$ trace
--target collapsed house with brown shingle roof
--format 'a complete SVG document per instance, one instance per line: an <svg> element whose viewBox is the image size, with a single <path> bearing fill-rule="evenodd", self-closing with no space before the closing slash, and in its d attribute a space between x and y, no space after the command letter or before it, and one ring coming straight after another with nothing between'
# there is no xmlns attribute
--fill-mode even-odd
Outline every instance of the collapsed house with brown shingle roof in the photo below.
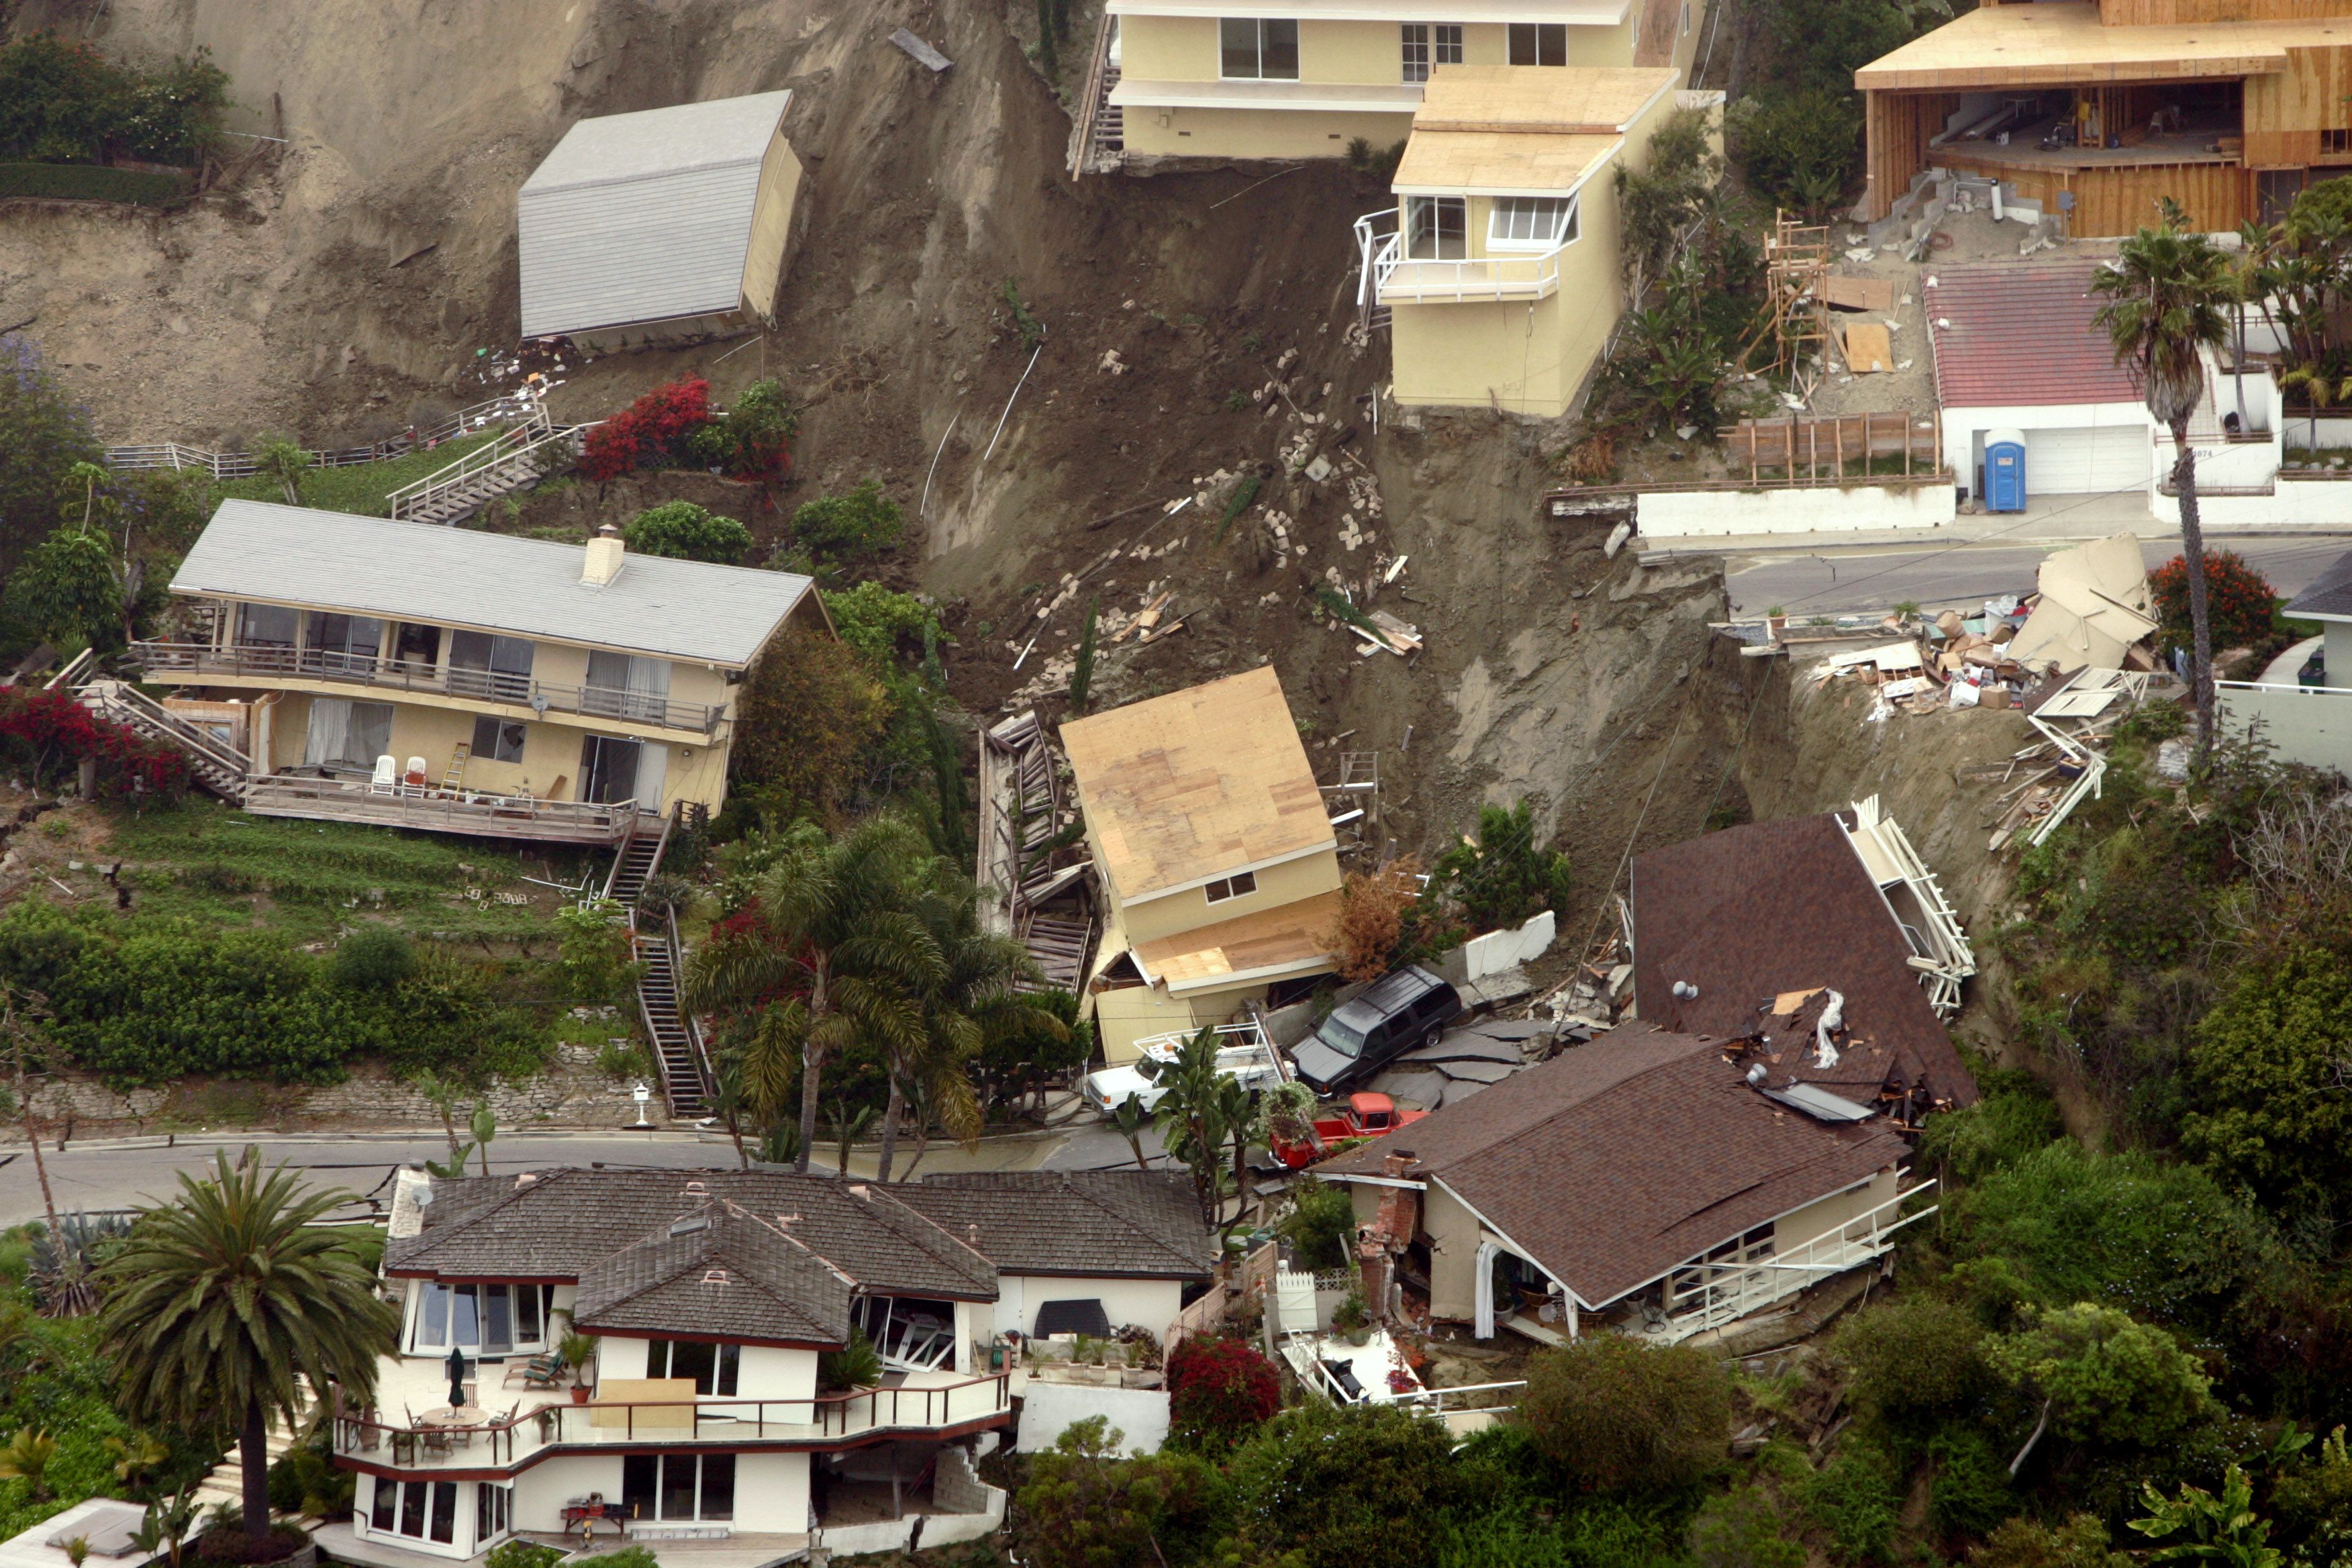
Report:
<svg viewBox="0 0 2352 1568"><path fill-rule="evenodd" d="M1402 1281L1426 1293L1433 1317L1473 1321L1481 1338L1504 1326L1549 1341L1608 1325L1669 1342L1729 1322L1885 1252L1905 1215L1900 1173L1910 1146L1888 1118L1814 1087L1797 1093L1774 1086L1769 1045L1630 1023L1515 1076L1507 1086L1444 1108L1410 1128L1317 1167L1318 1175L1352 1185L1359 1222L1393 1244Z"/></svg>

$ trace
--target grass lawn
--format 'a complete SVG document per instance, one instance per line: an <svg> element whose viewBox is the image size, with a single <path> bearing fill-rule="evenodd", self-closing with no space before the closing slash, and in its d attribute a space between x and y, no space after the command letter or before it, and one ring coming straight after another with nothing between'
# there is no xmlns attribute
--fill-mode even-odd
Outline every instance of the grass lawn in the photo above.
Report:
<svg viewBox="0 0 2352 1568"><path fill-rule="evenodd" d="M388 461L308 470L300 482L305 506L362 515L388 516L390 493L427 477L498 437L502 432L491 431L450 439L429 450L416 450ZM215 489L215 500L231 498L283 502L284 491L275 479L255 477L221 482Z"/></svg>
<svg viewBox="0 0 2352 1568"><path fill-rule="evenodd" d="M551 916L566 903L564 894L521 879L526 875L576 884L601 857L563 847L510 849L471 839L358 825L253 816L207 800L192 798L171 809L107 813L106 856L121 859L141 913L185 915L209 924L272 926L303 942L328 939L357 919L393 924L417 935L497 944L535 944L551 955L558 935Z"/></svg>

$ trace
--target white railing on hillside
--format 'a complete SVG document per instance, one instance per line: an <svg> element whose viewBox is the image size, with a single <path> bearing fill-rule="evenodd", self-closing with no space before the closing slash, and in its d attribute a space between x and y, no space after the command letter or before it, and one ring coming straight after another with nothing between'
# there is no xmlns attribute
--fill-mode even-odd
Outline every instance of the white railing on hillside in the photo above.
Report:
<svg viewBox="0 0 2352 1568"><path fill-rule="evenodd" d="M1692 1263L1674 1271L1665 1281L1666 1313L1675 1338L1679 1339L1736 1320L1831 1276L1883 1255L1891 1247L1893 1233L1937 1211L1935 1205L1904 1215L1899 1208L1936 1184L1931 1178L1808 1240L1751 1261Z"/></svg>
<svg viewBox="0 0 2352 1568"><path fill-rule="evenodd" d="M554 426L542 405L521 424L424 479L395 490L387 497L390 516L395 519L412 518L431 510L498 470L517 467L560 442L570 443L576 439L574 428Z"/></svg>
<svg viewBox="0 0 2352 1568"><path fill-rule="evenodd" d="M530 394L516 394L474 405L425 429L409 431L366 446L335 449L305 450L314 468L335 468L386 460L530 416L540 405ZM220 452L174 442L111 447L106 450L106 465L116 471L201 469L216 479L252 477L257 470L252 452Z"/></svg>
<svg viewBox="0 0 2352 1568"><path fill-rule="evenodd" d="M1356 229L1364 263L1364 282L1360 284L1360 305L1367 300L1380 304L1542 299L1558 291L1561 251L1557 248L1540 255L1439 259L1404 256L1402 233L1377 234L1367 225L1387 214L1374 214L1357 220Z"/></svg>

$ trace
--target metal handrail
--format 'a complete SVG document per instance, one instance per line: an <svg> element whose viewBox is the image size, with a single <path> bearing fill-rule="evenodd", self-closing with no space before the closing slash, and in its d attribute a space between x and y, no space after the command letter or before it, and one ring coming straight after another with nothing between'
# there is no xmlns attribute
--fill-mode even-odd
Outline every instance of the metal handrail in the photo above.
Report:
<svg viewBox="0 0 2352 1568"><path fill-rule="evenodd" d="M315 468L333 468L388 460L512 418L539 405L530 394L517 394L475 404L423 430L414 430L366 446L337 449L304 450ZM105 454L106 467L118 471L201 468L216 479L249 477L257 471L252 452L224 453L169 441L108 447Z"/></svg>
<svg viewBox="0 0 2352 1568"><path fill-rule="evenodd" d="M391 492L386 499L390 516L396 520L408 517L496 469L514 466L549 444L572 439L572 429L555 427L543 406L538 406L525 422L432 474Z"/></svg>
<svg viewBox="0 0 2352 1568"><path fill-rule="evenodd" d="M86 701L95 703L100 710L117 704L138 715L139 719L165 731L170 739L220 767L229 770L242 778L254 773L252 762L246 754L173 713L153 700L124 682L92 683L81 689Z"/></svg>
<svg viewBox="0 0 2352 1568"><path fill-rule="evenodd" d="M1400 255L1402 236L1391 236L1373 258L1379 299L1387 302L1392 294L1419 300L1433 298L1461 301L1493 297L1503 293L1544 295L1558 289L1560 249L1532 256L1440 258L1412 258Z"/></svg>
<svg viewBox="0 0 2352 1568"><path fill-rule="evenodd" d="M1375 279L1378 259L1376 251L1392 248L1399 234L1400 208L1391 206L1361 216L1354 221L1353 227L1359 245L1360 266L1357 304L1360 310L1376 301L1378 296ZM1381 224L1382 219L1390 220L1384 228ZM1378 243L1384 239L1388 242L1385 247Z"/></svg>
<svg viewBox="0 0 2352 1568"><path fill-rule="evenodd" d="M219 648L207 644L142 641L131 644L129 653L146 672L287 676L350 682L368 687L490 701L530 710L534 715L553 711L644 723L658 728L713 733L725 712L722 707L647 695L617 688L552 686L505 672L426 665L396 658L271 645L234 645Z"/></svg>
<svg viewBox="0 0 2352 1568"><path fill-rule="evenodd" d="M715 1079L698 1026L685 996L685 953L679 933L675 905L666 905L665 909L673 978L677 989L677 1005L679 1018L687 1035L701 1091L706 1102L715 1100L717 1092Z"/></svg>
<svg viewBox="0 0 2352 1568"><path fill-rule="evenodd" d="M1669 1318L1678 1324L1696 1324L1694 1331L1733 1320L1802 1287L1811 1279L1791 1280L1778 1276L1825 1276L1839 1272L1879 1253L1894 1232L1937 1211L1935 1205L1884 1224L1879 1217L1937 1185L1931 1177L1785 1251L1776 1249L1770 1257L1726 1263L1695 1262L1672 1270L1665 1285ZM1676 1311L1670 1303L1678 1296L1699 1298L1699 1305ZM1679 1284L1678 1277L1702 1277ZM1853 1235L1857 1226L1867 1226L1861 1236Z"/></svg>

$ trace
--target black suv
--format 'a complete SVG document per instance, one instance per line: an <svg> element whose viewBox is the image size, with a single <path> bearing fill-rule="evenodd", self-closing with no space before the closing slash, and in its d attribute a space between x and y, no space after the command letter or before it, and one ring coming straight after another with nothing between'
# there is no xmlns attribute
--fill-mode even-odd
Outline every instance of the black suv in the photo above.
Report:
<svg viewBox="0 0 2352 1568"><path fill-rule="evenodd" d="M1299 1078L1319 1095L1328 1096L1371 1074L1397 1056L1422 1044L1434 1044L1461 1008L1454 987L1433 972L1414 964L1385 975L1330 1015L1315 1032L1292 1051Z"/></svg>

